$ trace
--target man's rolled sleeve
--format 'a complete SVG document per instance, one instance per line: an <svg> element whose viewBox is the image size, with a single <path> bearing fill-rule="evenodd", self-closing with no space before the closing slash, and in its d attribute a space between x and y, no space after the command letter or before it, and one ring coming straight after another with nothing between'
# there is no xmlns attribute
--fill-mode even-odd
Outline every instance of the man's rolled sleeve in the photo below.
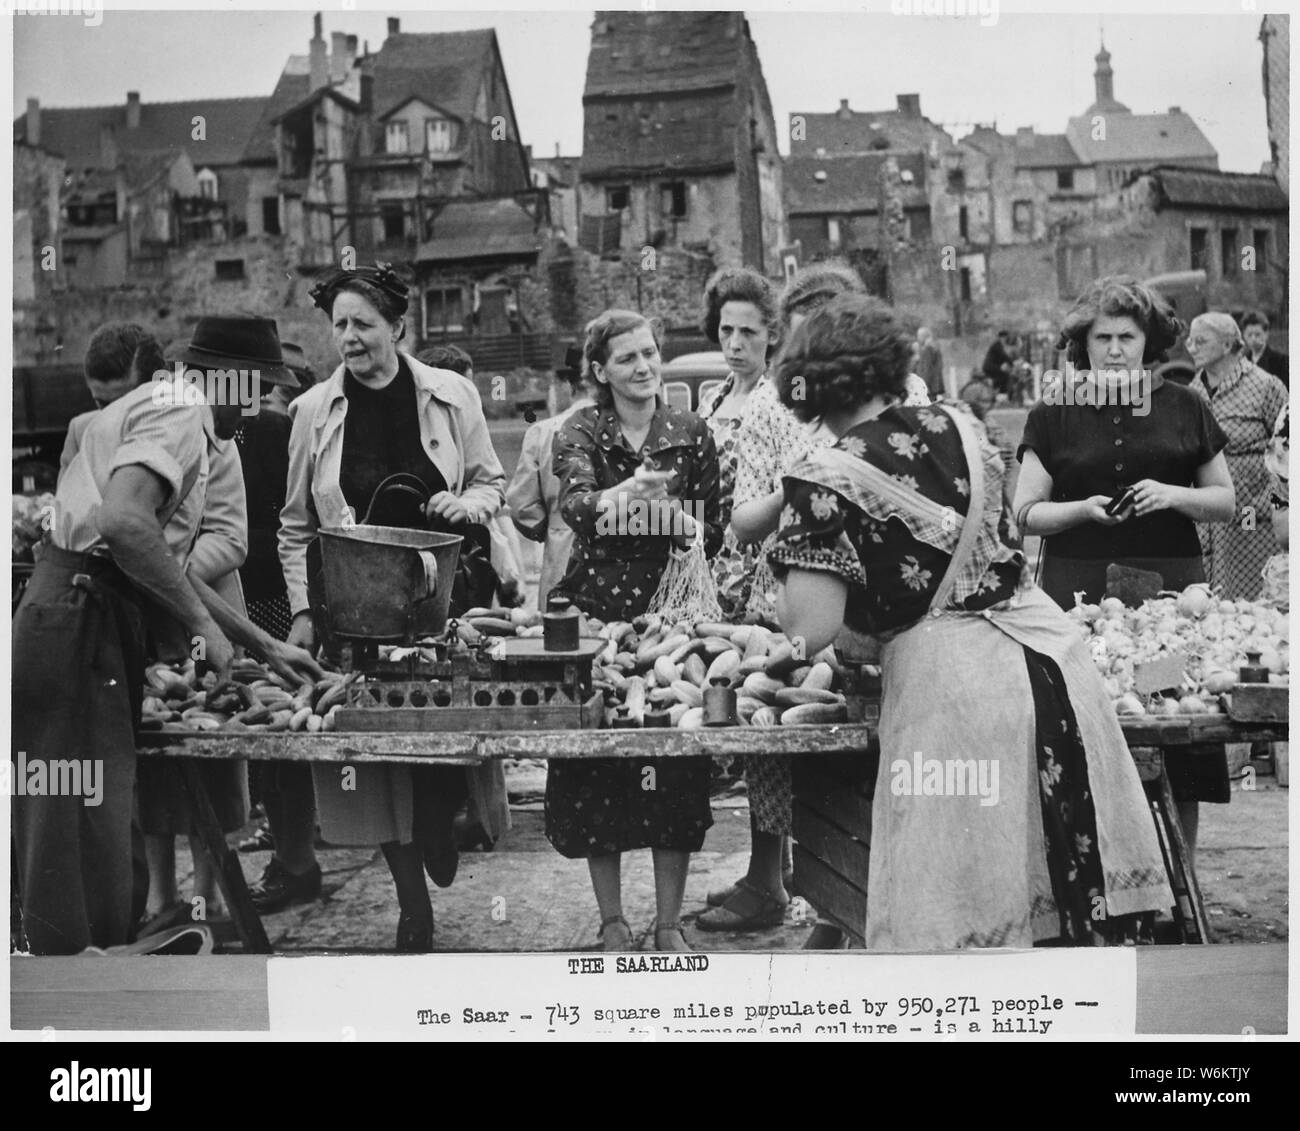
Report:
<svg viewBox="0 0 1300 1131"><path fill-rule="evenodd" d="M122 441L109 464L108 477L117 469L132 466L146 467L161 479L167 487L165 508L172 508L181 496L186 470L198 466L207 442L201 408L190 405L176 405L142 402L132 409L125 422Z"/></svg>

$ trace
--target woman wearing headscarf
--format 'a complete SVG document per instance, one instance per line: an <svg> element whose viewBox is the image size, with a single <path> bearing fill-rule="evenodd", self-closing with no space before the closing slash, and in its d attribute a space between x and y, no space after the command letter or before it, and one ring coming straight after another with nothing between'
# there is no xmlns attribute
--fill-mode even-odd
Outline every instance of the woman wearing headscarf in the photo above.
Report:
<svg viewBox="0 0 1300 1131"><path fill-rule="evenodd" d="M1264 566L1277 549L1270 518L1269 479L1264 460L1278 417L1287 403L1287 389L1278 378L1261 370L1247 358L1242 334L1234 319L1226 313L1212 312L1198 316L1191 322L1186 345L1198 370L1190 388L1204 397L1228 440L1224 451L1237 502L1233 519L1199 523L1198 527L1208 581L1224 598L1254 600L1260 596Z"/></svg>
<svg viewBox="0 0 1300 1131"><path fill-rule="evenodd" d="M475 544L486 562L488 541L484 523L502 506L505 477L493 448L477 393L459 375L425 366L397 347L405 333L408 287L387 264L332 273L311 291L317 306L331 318L334 344L343 362L331 377L292 403L288 481L279 537L280 554L293 617L290 642L313 647L325 623L317 552L312 549L317 529L355 522L438 529L463 535L462 559ZM312 766L322 834L330 844L380 845L396 884L401 913L397 931L398 951L426 951L432 948L433 917L423 870L441 887L451 884L458 860L451 822L466 793L465 770L449 767L357 766L351 789L341 789L338 772L322 765ZM453 601L474 603L473 578L459 575ZM470 789L491 792L491 767L470 771ZM497 836L508 818L499 805L485 811Z"/></svg>

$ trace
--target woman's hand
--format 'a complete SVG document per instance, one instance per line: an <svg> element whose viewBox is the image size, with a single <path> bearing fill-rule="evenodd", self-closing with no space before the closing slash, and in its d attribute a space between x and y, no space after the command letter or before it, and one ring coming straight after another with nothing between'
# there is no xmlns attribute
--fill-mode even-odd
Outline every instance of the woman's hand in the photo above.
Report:
<svg viewBox="0 0 1300 1131"><path fill-rule="evenodd" d="M432 495L428 503L425 512L427 518L440 517L449 524L456 525L471 521L470 511L456 494L445 490Z"/></svg>
<svg viewBox="0 0 1300 1131"><path fill-rule="evenodd" d="M287 639L289 645L311 652L316 648L316 636L310 611L304 610L294 617Z"/></svg>
<svg viewBox="0 0 1300 1131"><path fill-rule="evenodd" d="M1095 495L1081 501L1078 505L1084 514L1084 521L1092 521L1104 526L1114 526L1126 521L1134 511L1134 507L1127 507L1119 515L1113 516L1106 512L1107 505L1112 501L1110 496L1102 495Z"/></svg>
<svg viewBox="0 0 1300 1131"><path fill-rule="evenodd" d="M618 508L620 496L630 500L645 502L668 498L667 484L676 476L676 471L654 471L639 467L635 474L601 493L600 500L601 505L612 508Z"/></svg>
<svg viewBox="0 0 1300 1131"><path fill-rule="evenodd" d="M1133 513L1140 516L1176 507L1182 500L1186 490L1150 479L1144 479L1133 485L1135 495Z"/></svg>

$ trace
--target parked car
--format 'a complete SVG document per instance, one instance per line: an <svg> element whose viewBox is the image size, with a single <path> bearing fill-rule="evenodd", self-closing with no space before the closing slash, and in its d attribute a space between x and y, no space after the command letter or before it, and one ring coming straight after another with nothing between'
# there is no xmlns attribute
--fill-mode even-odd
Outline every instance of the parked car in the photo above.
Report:
<svg viewBox="0 0 1300 1131"><path fill-rule="evenodd" d="M729 369L720 350L684 354L665 363L662 368L665 400L670 404L692 411L698 409L701 400L713 388L726 379Z"/></svg>

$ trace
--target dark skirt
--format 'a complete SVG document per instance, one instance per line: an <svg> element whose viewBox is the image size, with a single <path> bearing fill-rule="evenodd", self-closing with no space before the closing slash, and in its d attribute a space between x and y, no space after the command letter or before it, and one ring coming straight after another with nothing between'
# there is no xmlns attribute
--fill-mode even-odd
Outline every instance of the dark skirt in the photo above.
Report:
<svg viewBox="0 0 1300 1131"><path fill-rule="evenodd" d="M1182 749L1177 757L1166 759L1166 768L1175 801L1227 803L1232 799L1226 751L1222 744L1199 744ZM1110 562L1105 559L1072 559L1055 556L1044 552L1039 586L1059 605L1067 611L1075 606L1075 593L1083 590L1085 603L1098 603L1106 594L1106 569ZM1156 558L1126 559L1119 564L1160 573L1166 589L1175 590L1206 580L1202 558L1196 556L1185 558Z"/></svg>
<svg viewBox="0 0 1300 1131"><path fill-rule="evenodd" d="M545 797L545 833L554 848L565 858L576 859L608 855L643 848L698 852L712 820L709 798L711 759L706 757L676 757L653 759L554 759L549 764Z"/></svg>

